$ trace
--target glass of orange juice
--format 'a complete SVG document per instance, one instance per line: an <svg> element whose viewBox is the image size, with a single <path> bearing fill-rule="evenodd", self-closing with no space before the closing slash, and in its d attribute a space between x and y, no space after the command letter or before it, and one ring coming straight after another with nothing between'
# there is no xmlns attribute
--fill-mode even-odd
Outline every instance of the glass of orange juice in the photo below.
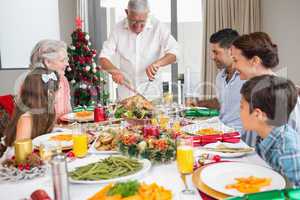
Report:
<svg viewBox="0 0 300 200"><path fill-rule="evenodd" d="M167 129L169 124L170 119L168 115L162 114L159 116L159 126L163 129Z"/></svg>
<svg viewBox="0 0 300 200"><path fill-rule="evenodd" d="M88 149L88 138L87 134L82 131L82 128L80 124L79 123L75 123L73 126L72 131L73 147L73 151L76 157L82 157L86 156Z"/></svg>
<svg viewBox="0 0 300 200"><path fill-rule="evenodd" d="M181 175L181 179L183 180L185 187L185 188L182 192L182 193L187 194L193 194L195 193L194 190L189 189L186 180L186 176L193 173L194 159L193 147L193 143L192 138L190 138L178 137L176 143L177 141L177 156L176 154L177 166L178 170Z"/></svg>

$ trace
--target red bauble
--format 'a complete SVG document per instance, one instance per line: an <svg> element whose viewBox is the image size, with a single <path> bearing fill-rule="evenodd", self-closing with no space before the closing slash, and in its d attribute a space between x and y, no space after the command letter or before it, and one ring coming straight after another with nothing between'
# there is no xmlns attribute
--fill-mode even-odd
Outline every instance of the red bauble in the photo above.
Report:
<svg viewBox="0 0 300 200"><path fill-rule="evenodd" d="M81 45L79 45L81 44L77 42L75 45L76 48L79 49Z"/></svg>

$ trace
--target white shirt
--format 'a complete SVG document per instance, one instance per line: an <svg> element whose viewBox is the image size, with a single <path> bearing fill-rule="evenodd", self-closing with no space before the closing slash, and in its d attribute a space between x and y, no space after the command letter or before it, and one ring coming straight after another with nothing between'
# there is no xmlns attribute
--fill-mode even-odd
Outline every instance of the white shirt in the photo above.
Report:
<svg viewBox="0 0 300 200"><path fill-rule="evenodd" d="M146 68L151 64L168 53L174 54L178 59L178 45L175 39L171 35L169 30L163 24L153 17L149 17L143 31L138 34L132 32L129 28L127 18L118 23L110 35L107 41L104 42L102 51L98 57L106 58L112 61L113 55L119 57L119 66L118 66L125 76L139 92L143 92L148 80L146 73ZM145 96L151 99L162 97L162 84L158 73L154 82L149 87ZM118 88L118 99L122 99L134 94L124 87L119 85Z"/></svg>

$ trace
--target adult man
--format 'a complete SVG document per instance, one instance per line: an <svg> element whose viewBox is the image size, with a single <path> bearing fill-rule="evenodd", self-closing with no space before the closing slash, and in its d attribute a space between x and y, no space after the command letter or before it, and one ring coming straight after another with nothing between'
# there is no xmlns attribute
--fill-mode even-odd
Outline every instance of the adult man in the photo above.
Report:
<svg viewBox="0 0 300 200"><path fill-rule="evenodd" d="M211 108L215 108L220 109L220 114L219 119L225 124L238 130L242 129L239 112L241 108L239 108L241 96L239 92L244 82L245 81L240 80L239 74L237 72L233 67L233 60L232 60L230 48L234 40L239 36L237 31L227 28L228 29L223 29L211 35L210 40L210 44L212 52L212 59L215 63L218 69L220 70L216 78L216 82L217 98L209 100L204 100L196 102L198 106L203 106Z"/></svg>
<svg viewBox="0 0 300 200"><path fill-rule="evenodd" d="M176 61L178 54L178 46L176 41L170 34L169 30L165 27L157 20L149 15L149 8L147 0L129 0L127 9L126 10L127 18L118 23L107 41L104 43L103 48L99 57L99 61L102 68L112 75L112 79L118 84L118 99L122 99L134 94L124 86L126 85L130 85L142 92L147 88L146 96L150 98L157 98L162 96L162 84L157 73L161 67L168 65ZM119 57L119 68L112 63L112 57L116 55ZM150 87L146 86L149 80L151 80Z"/></svg>

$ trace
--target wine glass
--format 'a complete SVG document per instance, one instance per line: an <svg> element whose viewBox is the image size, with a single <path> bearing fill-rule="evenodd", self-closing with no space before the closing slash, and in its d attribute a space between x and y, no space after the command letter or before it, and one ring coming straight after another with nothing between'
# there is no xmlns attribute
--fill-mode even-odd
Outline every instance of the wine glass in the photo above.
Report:
<svg viewBox="0 0 300 200"><path fill-rule="evenodd" d="M185 186L185 189L181 191L183 192L181 193L188 194L193 194L196 192L193 190L188 188L188 185L186 180L186 176L192 174L193 172L194 162L193 143L192 138L182 137L178 137L176 143L177 141L177 153L176 157L178 170L181 176L181 178Z"/></svg>

